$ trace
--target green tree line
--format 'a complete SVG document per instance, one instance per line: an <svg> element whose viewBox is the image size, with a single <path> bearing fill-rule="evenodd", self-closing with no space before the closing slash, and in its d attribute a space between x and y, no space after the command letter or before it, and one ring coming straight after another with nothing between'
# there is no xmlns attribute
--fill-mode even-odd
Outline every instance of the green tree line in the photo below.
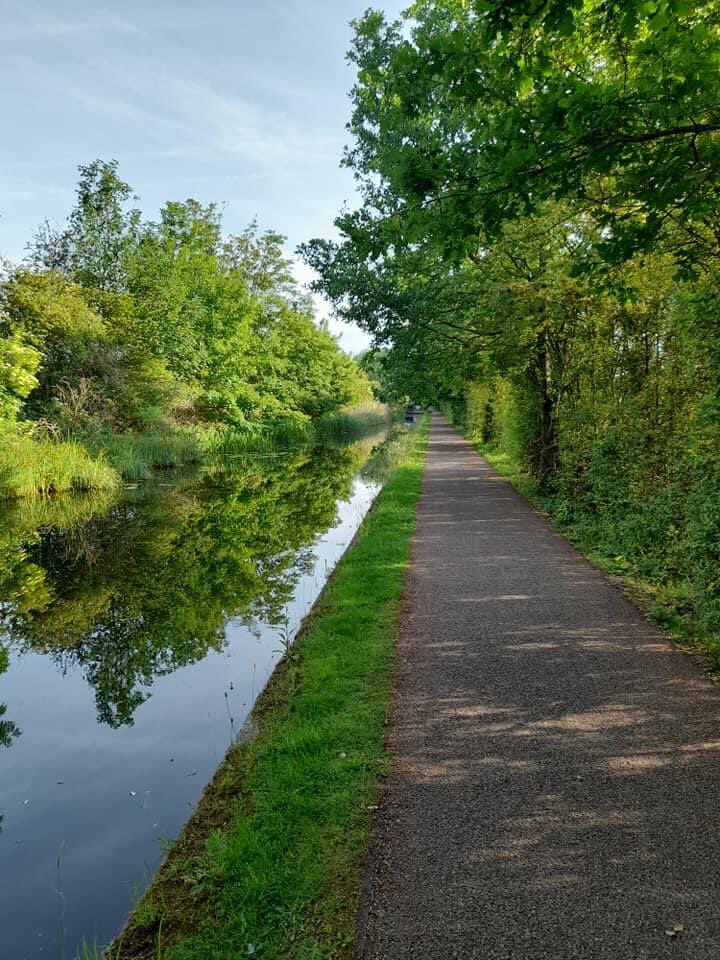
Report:
<svg viewBox="0 0 720 960"><path fill-rule="evenodd" d="M155 222L143 219L129 185L120 178L116 162L97 161L81 167L75 205L63 225L44 224L30 243L24 264L6 266L0 284L0 426L5 454L0 454L0 494L112 484L115 464L126 474L149 465L165 465L196 459L219 433L260 434L279 424L299 426L371 398L368 381L325 328L315 322L310 299L295 285L280 233L260 231L254 222L238 236L223 235L220 208L193 200L166 203Z"/></svg>
<svg viewBox="0 0 720 960"><path fill-rule="evenodd" d="M658 585L711 639L720 629L720 3L679 0L502 0L420 0L396 23L371 10L357 22L350 58L357 70L346 164L355 172L363 203L337 217L340 241L313 240L303 251L340 316L358 323L375 336L367 363L388 395L439 404L476 440L504 456L560 524L609 565Z"/></svg>

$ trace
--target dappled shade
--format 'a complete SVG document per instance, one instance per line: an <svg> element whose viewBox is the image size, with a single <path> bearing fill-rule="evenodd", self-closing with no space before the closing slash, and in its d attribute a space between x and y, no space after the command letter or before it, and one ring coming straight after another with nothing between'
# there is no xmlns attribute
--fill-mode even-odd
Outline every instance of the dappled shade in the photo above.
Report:
<svg viewBox="0 0 720 960"><path fill-rule="evenodd" d="M580 957L659 960L672 948L679 956L715 958L720 947L716 893L720 877L720 808L717 802L720 749L720 695L709 679L559 535L446 424L435 418L408 584L392 735L393 768L381 810L371 872L370 916L364 935L366 958L517 958L563 960Z"/></svg>

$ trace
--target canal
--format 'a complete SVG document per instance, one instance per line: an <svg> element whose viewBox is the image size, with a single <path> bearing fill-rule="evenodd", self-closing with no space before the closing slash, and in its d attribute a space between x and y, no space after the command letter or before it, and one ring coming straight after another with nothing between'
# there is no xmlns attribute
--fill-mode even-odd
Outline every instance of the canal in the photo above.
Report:
<svg viewBox="0 0 720 960"><path fill-rule="evenodd" d="M190 476L173 475L108 496L52 498L0 507L0 866L3 892L0 901L0 956L1 960L75 959L84 947L108 943L156 871L168 843L176 837L232 741L245 734L252 705L380 489L387 446L374 439L350 446L245 458Z"/></svg>

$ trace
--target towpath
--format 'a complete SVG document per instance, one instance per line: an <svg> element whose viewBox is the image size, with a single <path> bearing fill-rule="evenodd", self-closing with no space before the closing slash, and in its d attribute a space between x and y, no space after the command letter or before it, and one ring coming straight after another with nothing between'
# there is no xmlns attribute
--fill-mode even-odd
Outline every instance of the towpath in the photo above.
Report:
<svg viewBox="0 0 720 960"><path fill-rule="evenodd" d="M360 923L359 953L366 960L654 960L718 960L720 956L720 693L690 659L676 650L600 572L594 569L441 418L434 417L407 586L390 739L394 760L380 806Z"/></svg>

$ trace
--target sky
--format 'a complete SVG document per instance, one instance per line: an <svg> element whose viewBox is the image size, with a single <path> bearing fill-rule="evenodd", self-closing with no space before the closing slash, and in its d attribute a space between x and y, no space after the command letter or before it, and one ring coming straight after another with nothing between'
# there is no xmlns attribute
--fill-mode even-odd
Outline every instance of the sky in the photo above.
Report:
<svg viewBox="0 0 720 960"><path fill-rule="evenodd" d="M344 203L354 204L352 173L338 166L347 136L353 69L344 59L351 40L350 20L362 14L371 0L123 0L123 4L104 0L0 0L0 88L3 97L0 130L0 256L16 261L23 257L25 245L44 219L61 223L73 204L78 165L98 158L119 160L119 174L137 193L144 216L153 220L165 200L193 198L224 203L225 232L238 232L256 216L261 227L286 234L288 253L309 237L334 237L333 219ZM369 342L364 332L332 320L331 328L347 351L356 352ZM399 0L377 0L372 4L394 17L408 4ZM296 274L304 282L311 278L308 269L298 261ZM319 314L327 315L327 305L318 301Z"/></svg>

